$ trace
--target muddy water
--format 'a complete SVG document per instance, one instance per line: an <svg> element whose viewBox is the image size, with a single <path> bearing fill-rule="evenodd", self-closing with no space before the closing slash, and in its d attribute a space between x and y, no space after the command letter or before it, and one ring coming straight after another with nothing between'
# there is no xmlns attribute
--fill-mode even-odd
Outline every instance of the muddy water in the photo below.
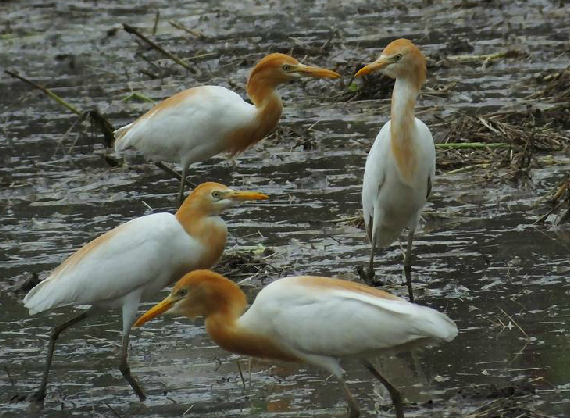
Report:
<svg viewBox="0 0 570 418"><path fill-rule="evenodd" d="M563 3L537 0L502 6L502 2L471 3L458 1L389 3L371 2L206 2L35 2L14 1L0 4L0 64L49 87L80 109L98 108L118 127L151 107L151 103L123 100L136 91L156 101L184 88L207 83L229 86L242 94L250 65L269 51L291 52L296 58L343 72L345 85L358 65L373 58L388 41L403 35L417 42L431 59L426 90L418 105L418 114L430 126L462 114L525 106L524 98L538 89L533 80L542 72L568 66L568 22ZM120 316L113 314L67 332L58 344L44 410L38 410L26 403L9 403L12 395L31 393L39 382L50 327L73 314L70 308L30 318L13 291L17 283L36 273L43 277L72 251L99 234L131 218L155 211L173 210L177 183L136 155L128 156L129 165L112 169L104 162L100 136L89 127L78 126L64 137L76 118L37 91L3 74L0 78L0 307L0 416L56 417L81 416L161 417L192 416L232 417L263 416L273 417L342 415L346 408L339 387L327 374L304 366L273 364L232 356L214 346L201 327L179 319L159 319L134 332L129 361L150 396L144 404L137 401L117 369ZM532 223L546 208L540 199L568 173L569 157L539 155L543 167L531 171L532 182L524 188L506 181L507 172L476 170L453 174L440 172L416 242L415 276L420 302L446 311L459 324L460 336L451 343L421 353L379 360L380 367L409 400L409 416L466 416L489 399L471 396L474 388L532 383L536 393L524 397L523 407L561 418L570 414L570 379L569 272L570 234L567 227L554 227L552 216L543 227ZM300 273L353 276L355 267L367 261L368 249L362 229L333 221L358 213L365 156L380 126L387 120L389 100L337 101L343 92L337 81L310 81L281 87L285 107L278 136L269 138L240 157L235 168L221 157L192 167L193 181L211 180L271 194L271 201L235 208L224 216L230 226L229 251L260 243L274 252L263 256L272 267L243 284L253 291L276 276ZM349 383L366 416L391 416L389 397L356 362L346 364ZM156 38L167 49L190 61L194 70L187 72L142 45L121 29L122 21L151 32L157 10L161 11ZM388 289L402 295L401 252L397 243L383 252L379 271ZM523 51L527 57L497 61L492 65L451 63L437 64L444 53L488 54L512 49ZM199 40L171 26L170 19L203 32L207 39ZM455 82L447 95L428 94ZM445 137L445 130L432 129L437 140Z"/></svg>

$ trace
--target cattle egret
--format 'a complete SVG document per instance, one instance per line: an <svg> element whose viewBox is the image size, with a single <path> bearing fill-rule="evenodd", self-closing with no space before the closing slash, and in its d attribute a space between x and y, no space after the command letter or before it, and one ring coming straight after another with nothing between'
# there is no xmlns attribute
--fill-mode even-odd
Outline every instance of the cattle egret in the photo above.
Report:
<svg viewBox="0 0 570 418"><path fill-rule="evenodd" d="M408 227L407 249L404 262L404 268L410 301L414 301L411 280L412 244L414 233L419 221L420 213L430 194L435 173L436 154L433 138L427 126L415 116L415 102L426 77L426 59L414 44L406 39L399 39L386 46L378 60L360 69L355 76L360 76L378 70L392 78L396 78L391 103L391 119L383 126L375 140L366 161L362 192L362 204L367 234L371 244L369 267L366 279L370 282L374 276L373 264L376 247L386 247L398 238L404 228Z"/></svg>
<svg viewBox="0 0 570 418"><path fill-rule="evenodd" d="M90 309L54 328L51 334L44 373L39 390L30 396L32 400L41 401L45 398L47 381L56 341L62 331L88 317L115 308L122 308L122 343L119 368L142 402L145 398L143 390L130 371L127 358L130 330L136 318L140 301L151 296L193 270L212 266L222 254L226 242L227 228L224 222L218 215L225 209L241 201L267 199L266 195L253 192L235 191L218 183L204 183L197 187L187 198L175 215L163 212L136 218L111 230L85 245L54 270L48 278L34 287L24 298L24 304L32 314L67 305L91 305Z"/></svg>
<svg viewBox="0 0 570 418"><path fill-rule="evenodd" d="M134 122L115 131L115 150L119 152L129 148L134 148L144 154L149 160L174 162L182 164L182 173L178 201L182 201L187 171L191 163L204 161L221 152L227 152L234 156L259 141L275 129L283 109L281 98L275 89L279 85L301 76L336 78L340 75L329 70L302 64L290 56L279 53L273 53L260 60L252 70L247 85L247 93L253 104L246 103L238 94L223 87L215 86L201 86L188 89L164 100Z"/></svg>
<svg viewBox="0 0 570 418"><path fill-rule="evenodd" d="M236 353L269 359L308 363L325 369L339 380L350 409L350 418L359 417L359 410L343 378L344 372L340 365L340 359L354 357L361 359L363 363L388 390L395 406L397 418L404 418L401 394L374 367L367 358L389 351L400 351L454 339L458 333L455 323L444 314L430 308L411 303L378 289L348 281L322 277L288 277L277 280L261 290L250 309L245 313L246 297L237 285L220 275L208 270L195 270L177 282L169 296L138 319L134 326L139 326L165 311L193 318L204 316L206 329L211 338L224 349Z"/></svg>

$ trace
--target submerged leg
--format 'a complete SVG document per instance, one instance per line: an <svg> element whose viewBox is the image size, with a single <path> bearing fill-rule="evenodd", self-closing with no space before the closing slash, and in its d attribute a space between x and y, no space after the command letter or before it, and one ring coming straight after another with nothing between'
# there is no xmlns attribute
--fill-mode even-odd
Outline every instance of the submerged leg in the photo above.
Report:
<svg viewBox="0 0 570 418"><path fill-rule="evenodd" d="M77 316L53 328L53 329L50 335L50 341L48 347L48 351L43 375L41 383L39 388L36 392L29 396L29 400L37 402L42 402L46 395L46 390L49 371L51 367L52 360L55 348L55 344L62 331L87 318L89 311L85 311Z"/></svg>
<svg viewBox="0 0 570 418"><path fill-rule="evenodd" d="M178 204L181 206L184 200L184 188L186 180L186 177L188 166L183 166L182 171L180 186L180 188L178 198Z"/></svg>
<svg viewBox="0 0 570 418"><path fill-rule="evenodd" d="M403 402L401 393L386 379L382 376L379 372L372 364L369 360L362 360L363 365L384 385L389 392L391 398L394 405L397 418L404 418L403 407Z"/></svg>
<svg viewBox="0 0 570 418"><path fill-rule="evenodd" d="M131 386L139 398L141 402L145 400L146 396L141 386L138 382L136 378L131 374L130 368L128 362L128 351L130 336L128 330L127 333L123 336L121 349L119 369L124 377L128 382Z"/></svg>
<svg viewBox="0 0 570 418"><path fill-rule="evenodd" d="M404 270L406 278L410 302L414 302L414 298L413 293L411 277L412 248L412 244L415 231L414 229L410 229L408 235L407 248L405 257L404 262Z"/></svg>
<svg viewBox="0 0 570 418"><path fill-rule="evenodd" d="M360 411L356 403L353 398L351 393L347 386L345 380L339 377L339 381L343 390L344 395L349 407L349 418L358 418L360 415Z"/></svg>

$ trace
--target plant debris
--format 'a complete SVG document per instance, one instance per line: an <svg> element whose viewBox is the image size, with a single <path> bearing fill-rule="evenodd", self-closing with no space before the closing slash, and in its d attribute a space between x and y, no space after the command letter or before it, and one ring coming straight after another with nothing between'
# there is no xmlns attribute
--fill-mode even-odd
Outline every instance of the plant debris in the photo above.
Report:
<svg viewBox="0 0 570 418"><path fill-rule="evenodd" d="M216 264L215 269L218 273L234 280L252 276L263 275L275 275L275 272L279 270L268 263L261 255L265 255L266 256L272 254L272 250L266 248L262 254L255 254L254 251L239 251L231 253L224 253L220 261Z"/></svg>
<svg viewBox="0 0 570 418"><path fill-rule="evenodd" d="M570 175L558 184L555 188L551 198L548 199L548 203L551 207L551 209L537 220L534 224L543 223L552 213L561 212L561 215L553 222L558 225L563 223L570 222Z"/></svg>
<svg viewBox="0 0 570 418"><path fill-rule="evenodd" d="M540 98L545 99L550 102L570 102L570 66L562 71L544 76L539 79L539 82L546 83L546 85L542 91L533 94L528 97L528 99L535 99Z"/></svg>
<svg viewBox="0 0 570 418"><path fill-rule="evenodd" d="M465 418L545 418L545 415L533 408L533 397L536 392L536 388L534 384L528 381L502 386L498 386L493 384L464 389L459 393L462 398L481 399L489 400L475 410L465 416Z"/></svg>
<svg viewBox="0 0 570 418"><path fill-rule="evenodd" d="M548 416L533 408L529 403L528 395L522 399L508 398L500 398L487 403L465 416L465 418L545 418Z"/></svg>
<svg viewBox="0 0 570 418"><path fill-rule="evenodd" d="M368 100L387 99L391 97L395 81L395 80L380 73L372 73L362 77L362 83L358 83L354 81L354 78L350 81L346 89L337 100L349 102L356 100ZM362 68L365 64L361 64L351 73L354 74L358 69Z"/></svg>
<svg viewBox="0 0 570 418"><path fill-rule="evenodd" d="M530 169L538 165L535 158L536 152L556 152L564 149L570 145L570 134L560 129L561 125L568 124L570 119L570 106L559 106L547 109L542 109L530 107L523 111L504 111L491 113L483 115L464 115L451 122L444 122L449 130L442 143L458 145L438 149L438 168L445 170L462 170L477 166L479 167L506 166L513 169L512 178L517 180ZM490 146L482 148L476 147L464 149L459 145L472 143L488 144ZM497 144L504 144L503 148Z"/></svg>

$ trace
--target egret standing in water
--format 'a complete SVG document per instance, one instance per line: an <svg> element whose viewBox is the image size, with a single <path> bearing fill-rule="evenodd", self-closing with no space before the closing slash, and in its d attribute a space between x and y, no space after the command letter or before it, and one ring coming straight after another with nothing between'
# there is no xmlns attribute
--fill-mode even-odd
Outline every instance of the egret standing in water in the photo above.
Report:
<svg viewBox="0 0 570 418"><path fill-rule="evenodd" d="M329 70L302 64L292 57L281 53L272 53L260 60L252 70L247 83L247 93L253 104L247 103L236 93L223 87L215 86L203 86L191 88L174 95L161 102L134 122L115 131L115 150L119 152L129 148L134 148L144 154L147 159L180 163L182 167L182 173L178 201L182 202L187 170L192 163L206 160L219 153L226 152L236 155L261 140L275 129L283 109L282 101L276 89L279 85L301 76L336 78L340 75Z"/></svg>
<svg viewBox="0 0 570 418"><path fill-rule="evenodd" d="M421 211L430 194L435 173L436 156L433 138L427 126L415 116L415 106L418 95L426 77L426 60L416 45L406 39L399 39L386 46L378 60L364 67L357 72L356 77L378 71L396 79L392 96L390 120L381 129L370 151L366 161L362 192L362 204L367 234L371 244L369 267L365 277L370 283L374 276L373 262L376 248L387 246L399 237L404 228L408 228L407 248L404 263L404 268L410 301L414 301L411 278L412 246L414 234L419 221Z"/></svg>
<svg viewBox="0 0 570 418"><path fill-rule="evenodd" d="M386 352L406 351L412 348L455 339L458 333L455 323L444 314L430 308L411 303L381 290L353 282L323 277L302 276L278 279L260 291L251 307L246 311L246 296L235 283L220 275L209 270L197 270L188 274L176 283L169 296L138 319L134 326L139 326L165 312L183 315L192 319L200 316L204 317L207 332L218 345L231 352L268 359L307 363L325 369L339 380L350 409L350 418L356 418L361 413L344 380L344 372L338 360L351 357L361 359L362 363L388 390L395 407L397 418L404 418L401 393L383 377L367 359Z"/></svg>
<svg viewBox="0 0 570 418"><path fill-rule="evenodd" d="M34 287L24 298L24 304L32 314L68 305L91 305L90 309L54 328L51 334L43 377L38 391L31 395L32 400L41 401L45 398L48 377L56 342L62 331L85 319L119 307L122 311L122 344L119 369L142 402L145 398L144 391L130 371L128 363L128 353L130 329L135 321L140 301L153 296L164 287L170 285L192 270L211 267L220 258L226 243L227 227L219 215L223 210L242 201L266 199L266 195L254 192L235 191L218 183L204 183L196 188L187 198L175 215L163 212L136 218L111 230L85 245L54 270L48 278Z"/></svg>

